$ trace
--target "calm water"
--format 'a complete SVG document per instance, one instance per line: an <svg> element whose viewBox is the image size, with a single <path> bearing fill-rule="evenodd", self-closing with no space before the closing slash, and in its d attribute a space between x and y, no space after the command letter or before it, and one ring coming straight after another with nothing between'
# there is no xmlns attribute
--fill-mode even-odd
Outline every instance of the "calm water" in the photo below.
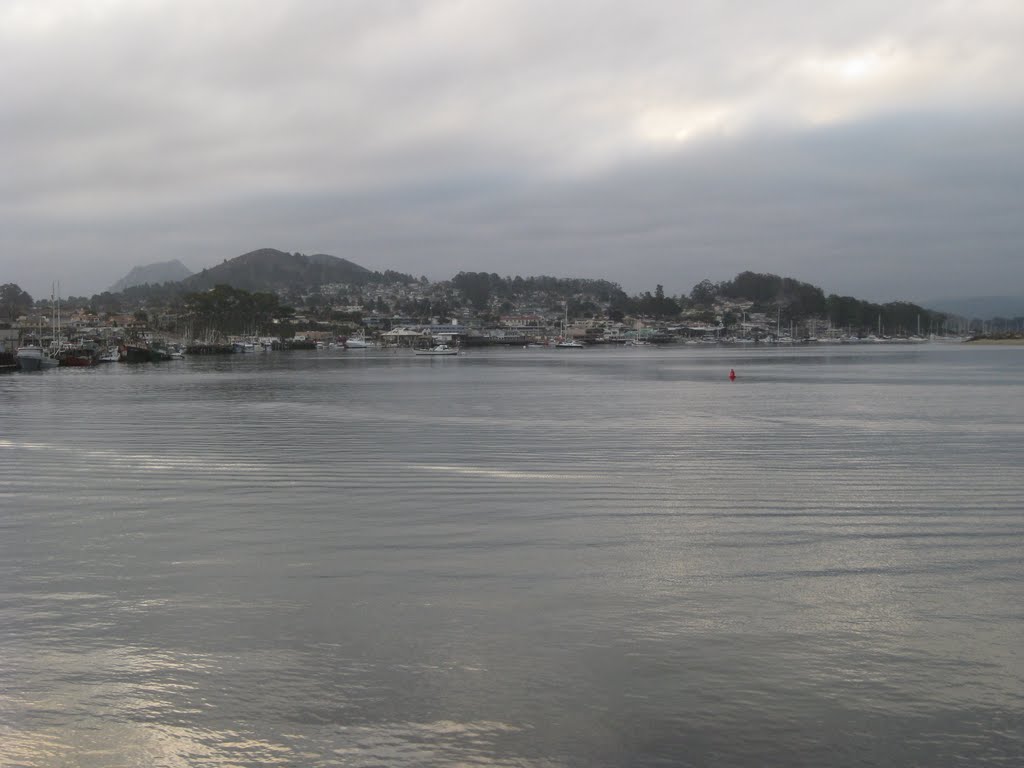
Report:
<svg viewBox="0 0 1024 768"><path fill-rule="evenodd" d="M1021 765L1024 752L1024 348L932 347L763 351L692 349L474 352L457 359L412 358L383 353L280 353L1 377L0 395L0 766L288 766Z"/></svg>

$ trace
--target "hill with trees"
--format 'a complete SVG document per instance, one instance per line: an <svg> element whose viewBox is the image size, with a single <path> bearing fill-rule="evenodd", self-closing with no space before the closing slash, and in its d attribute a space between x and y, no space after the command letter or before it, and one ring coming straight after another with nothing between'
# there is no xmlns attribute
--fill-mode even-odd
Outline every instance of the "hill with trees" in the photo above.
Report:
<svg viewBox="0 0 1024 768"><path fill-rule="evenodd" d="M416 282L411 276L389 271L383 273L375 272L345 259L325 254L306 255L267 248L247 253L200 272L182 281L182 288L187 291L208 290L219 284L254 292L273 292L312 289L322 285L338 283L362 285L372 283L403 282Z"/></svg>
<svg viewBox="0 0 1024 768"><path fill-rule="evenodd" d="M189 277L193 273L177 259L132 268L129 273L107 289L107 293L118 293L132 287L149 284L157 285L169 282L178 282Z"/></svg>
<svg viewBox="0 0 1024 768"><path fill-rule="evenodd" d="M942 324L949 317L944 313L930 310L909 302L892 302L881 304L833 294L826 295L819 287L790 278L769 274L747 271L739 274L731 280L715 283L705 280L693 287L690 298L695 305L707 306L724 300L752 302L751 311L775 314L783 322L813 318L827 321L834 327L862 331L874 330L879 324L890 331L899 330L912 333L920 325L923 333Z"/></svg>

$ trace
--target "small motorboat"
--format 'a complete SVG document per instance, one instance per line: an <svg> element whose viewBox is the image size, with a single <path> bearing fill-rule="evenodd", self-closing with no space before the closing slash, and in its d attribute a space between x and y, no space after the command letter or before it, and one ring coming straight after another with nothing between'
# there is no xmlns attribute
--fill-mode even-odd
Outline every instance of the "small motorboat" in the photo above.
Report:
<svg viewBox="0 0 1024 768"><path fill-rule="evenodd" d="M414 350L415 355L420 356L447 356L458 355L459 351L457 347L452 347L446 344L440 344L428 349L420 349Z"/></svg>

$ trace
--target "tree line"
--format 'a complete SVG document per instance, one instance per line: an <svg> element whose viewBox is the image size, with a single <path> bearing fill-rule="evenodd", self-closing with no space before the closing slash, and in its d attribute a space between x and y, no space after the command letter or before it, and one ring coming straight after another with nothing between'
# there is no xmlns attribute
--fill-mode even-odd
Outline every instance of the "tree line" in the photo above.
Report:
<svg viewBox="0 0 1024 768"><path fill-rule="evenodd" d="M693 287L688 296L666 296L662 285L631 297L616 283L605 280L546 276L504 277L494 273L464 271L438 286L433 298L403 299L391 306L376 297L368 308L385 314L394 310L413 317L447 316L466 304L485 317L509 312L529 302L552 312L566 308L573 317L603 317L614 320L637 315L668 321L685 315L714 320L720 301L751 301L750 311L774 316L782 323L813 318L829 321L834 327L860 331L875 330L880 323L886 333L924 331L941 327L949 316L908 302L875 303L837 294L826 295L820 287L791 278L748 270L720 283L704 279ZM71 306L87 308L97 315L117 314L142 307L165 307L187 319L195 334L215 329L225 333L261 332L294 316L294 309L282 305L278 295L268 292L250 292L220 284L208 291L186 292L180 282L135 286L115 294L104 292L88 299L72 297L64 301ZM0 285L0 321L10 322L32 310L33 298L14 283ZM389 271L374 274L374 281L427 285L427 280ZM304 300L310 310L327 309L330 301L316 294Z"/></svg>
<svg viewBox="0 0 1024 768"><path fill-rule="evenodd" d="M786 323L811 318L819 318L830 322L834 327L862 331L876 329L880 324L886 333L917 331L919 324L922 332L939 327L948 319L948 314L927 309L910 302L893 302L881 304L833 294L826 295L822 289L811 284L773 274L744 271L731 280L715 283L705 280L695 285L690 295L691 303L702 306L709 306L721 299L753 301L752 312L774 313L780 321Z"/></svg>

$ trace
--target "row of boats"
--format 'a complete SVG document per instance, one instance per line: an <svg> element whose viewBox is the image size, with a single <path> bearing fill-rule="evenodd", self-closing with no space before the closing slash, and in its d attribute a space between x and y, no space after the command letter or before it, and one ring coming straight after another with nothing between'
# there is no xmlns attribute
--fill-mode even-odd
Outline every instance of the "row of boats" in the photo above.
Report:
<svg viewBox="0 0 1024 768"><path fill-rule="evenodd" d="M105 348L93 341L43 346L34 343L18 347L14 359L14 367L24 371L37 371L60 366L73 367L88 367L104 363L116 362L139 363L167 361L184 358L186 350L182 346L160 343L127 343ZM683 344L717 345L752 344L776 346L815 343L922 343L945 338L905 337L888 338L874 336L815 339L765 338L755 340L751 339L707 336L702 338L685 340ZM277 349L280 341L267 339L265 343L256 340L224 345L196 345L187 349L190 354L240 353ZM415 356L455 356L460 354L460 346L444 343L436 343L429 347L412 349ZM524 344L528 348L584 349L588 345L578 340L564 337L557 340ZM351 350L371 349L378 345L362 337L344 339L338 345ZM651 342L637 338L625 341L625 346L644 347L656 346ZM314 348L321 348L322 342L317 342Z"/></svg>
<svg viewBox="0 0 1024 768"><path fill-rule="evenodd" d="M65 344L47 347L33 344L18 347L14 356L15 366L23 371L32 372L61 366L68 367L89 367L103 363L120 362L134 363L163 361L183 358L184 352L178 347L167 347L150 344L124 344L113 347L103 348L93 343Z"/></svg>

